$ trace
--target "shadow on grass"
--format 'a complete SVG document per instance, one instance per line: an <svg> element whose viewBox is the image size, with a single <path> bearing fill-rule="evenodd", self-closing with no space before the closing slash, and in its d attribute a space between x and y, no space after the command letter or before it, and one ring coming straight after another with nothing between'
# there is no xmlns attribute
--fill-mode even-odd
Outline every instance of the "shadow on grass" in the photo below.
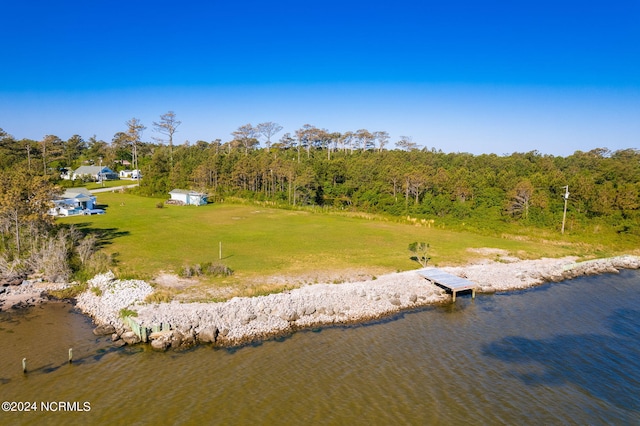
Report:
<svg viewBox="0 0 640 426"><path fill-rule="evenodd" d="M97 239L97 248L103 248L113 243L111 242L118 238L130 235L130 231L123 231L117 228L96 228L92 227L93 223L83 222L72 225L77 229L81 231L84 235L92 234L96 235Z"/></svg>

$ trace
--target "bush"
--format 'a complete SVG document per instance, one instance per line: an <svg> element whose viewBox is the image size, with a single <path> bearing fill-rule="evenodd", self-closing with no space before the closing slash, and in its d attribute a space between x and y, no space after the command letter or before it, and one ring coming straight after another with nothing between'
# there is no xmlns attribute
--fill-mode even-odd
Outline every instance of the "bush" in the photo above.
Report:
<svg viewBox="0 0 640 426"><path fill-rule="evenodd" d="M193 276L193 269L188 265L182 267L179 273L179 276L185 278L189 278Z"/></svg>
<svg viewBox="0 0 640 426"><path fill-rule="evenodd" d="M54 282L63 282L68 281L72 273L68 260L69 252L69 242L67 233L63 231L56 236L50 236L40 242L39 246L33 250L28 260L28 262L34 272L42 274L45 279Z"/></svg>
<svg viewBox="0 0 640 426"><path fill-rule="evenodd" d="M420 263L424 267L426 267L428 262L431 259L427 255L430 247L428 243L420 242L414 242L410 244L408 248L410 252L411 252L416 256L412 256L411 259Z"/></svg>
<svg viewBox="0 0 640 426"><path fill-rule="evenodd" d="M0 274L7 280L17 279L22 278L27 276L29 272L29 268L27 264L20 259L10 259L5 252L0 255Z"/></svg>
<svg viewBox="0 0 640 426"><path fill-rule="evenodd" d="M62 290L55 290L49 291L50 295L58 299L72 299L76 297L80 294L87 290L88 286L86 283L79 283L72 286Z"/></svg>
<svg viewBox="0 0 640 426"><path fill-rule="evenodd" d="M137 317L138 315L139 314L135 311L131 310L127 308L124 308L120 310L119 314L120 318L125 319L123 318L130 317Z"/></svg>
<svg viewBox="0 0 640 426"><path fill-rule="evenodd" d="M103 252L97 251L92 254L87 263L86 268L94 275L107 272L111 267L115 264L113 256Z"/></svg>
<svg viewBox="0 0 640 426"><path fill-rule="evenodd" d="M230 276L233 274L233 270L224 264L218 263L214 264L209 264L206 270L208 275L217 276Z"/></svg>
<svg viewBox="0 0 640 426"><path fill-rule="evenodd" d="M193 267L193 273L192 271L193 276L198 276L203 275L203 269L202 269L200 264L195 264Z"/></svg>
<svg viewBox="0 0 640 426"><path fill-rule="evenodd" d="M185 278L196 277L205 275L206 276L230 276L233 274L233 270L227 266L221 263L215 263L207 262L207 263L191 265L186 265L182 267L179 273L179 276Z"/></svg>
<svg viewBox="0 0 640 426"><path fill-rule="evenodd" d="M173 299L174 293L171 289L157 289L152 293L148 295L145 299L145 303L168 303Z"/></svg>

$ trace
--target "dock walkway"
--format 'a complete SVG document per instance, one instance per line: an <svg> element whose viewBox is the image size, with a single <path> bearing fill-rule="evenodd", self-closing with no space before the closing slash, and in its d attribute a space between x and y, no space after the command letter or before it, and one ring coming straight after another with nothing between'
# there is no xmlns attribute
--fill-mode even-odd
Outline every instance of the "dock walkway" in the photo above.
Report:
<svg viewBox="0 0 640 426"><path fill-rule="evenodd" d="M471 281L445 272L437 268L434 267L430 268L425 268L418 271L418 274L437 285L451 291L453 296L453 303L456 299L456 293L460 291L471 290L472 292L472 298L475 298L475 290L478 285Z"/></svg>

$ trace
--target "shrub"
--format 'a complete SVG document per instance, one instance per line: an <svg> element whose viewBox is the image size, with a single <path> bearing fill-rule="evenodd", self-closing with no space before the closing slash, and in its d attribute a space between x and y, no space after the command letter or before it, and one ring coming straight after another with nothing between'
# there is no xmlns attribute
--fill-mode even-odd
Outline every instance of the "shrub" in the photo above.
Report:
<svg viewBox="0 0 640 426"><path fill-rule="evenodd" d="M193 269L188 265L182 267L179 273L179 276L185 278L189 278L193 276Z"/></svg>
<svg viewBox="0 0 640 426"><path fill-rule="evenodd" d="M7 279L15 279L21 277L26 277L29 271L28 265L20 259L10 259L5 252L0 255L0 274Z"/></svg>
<svg viewBox="0 0 640 426"><path fill-rule="evenodd" d="M203 269L202 269L200 264L196 264L193 266L193 270L192 275L195 276L199 276L203 274Z"/></svg>
<svg viewBox="0 0 640 426"><path fill-rule="evenodd" d="M72 299L76 297L80 294L87 290L88 286L87 283L78 283L70 287L60 290L53 290L49 291L50 295L58 299Z"/></svg>
<svg viewBox="0 0 640 426"><path fill-rule="evenodd" d="M174 293L171 289L156 289L153 293L149 294L145 299L145 303L168 303L173 299Z"/></svg>
<svg viewBox="0 0 640 426"><path fill-rule="evenodd" d="M428 243L420 242L414 242L409 245L408 250L415 255L411 257L411 260L416 261L426 268L428 261L431 259L427 255L430 247Z"/></svg>
<svg viewBox="0 0 640 426"><path fill-rule="evenodd" d="M121 280L145 280L149 278L143 275L138 272L129 270L120 270L118 274L118 278Z"/></svg>
<svg viewBox="0 0 640 426"><path fill-rule="evenodd" d="M207 263L191 265L186 265L182 267L179 273L179 276L185 278L196 277L204 275L209 276L230 276L233 274L233 270L227 266L221 263L213 263L207 262Z"/></svg>
<svg viewBox="0 0 640 426"><path fill-rule="evenodd" d="M68 281L72 273L68 260L69 252L69 246L68 233L63 230L56 236L50 236L40 242L39 246L33 250L27 262L31 266L31 270L37 273L41 273L47 280L55 282L63 282Z"/></svg>
<svg viewBox="0 0 640 426"><path fill-rule="evenodd" d="M87 263L86 268L94 275L107 272L111 267L115 264L113 256L110 255L101 251L97 251L92 254Z"/></svg>
<svg viewBox="0 0 640 426"><path fill-rule="evenodd" d="M214 263L216 264L209 264L206 270L208 275L217 276L230 276L233 274L233 270L227 266L223 264L219 263Z"/></svg>
<svg viewBox="0 0 640 426"><path fill-rule="evenodd" d="M127 308L124 308L120 310L119 314L120 318L125 319L123 318L130 317L137 317L138 315L139 314L135 311L131 310Z"/></svg>

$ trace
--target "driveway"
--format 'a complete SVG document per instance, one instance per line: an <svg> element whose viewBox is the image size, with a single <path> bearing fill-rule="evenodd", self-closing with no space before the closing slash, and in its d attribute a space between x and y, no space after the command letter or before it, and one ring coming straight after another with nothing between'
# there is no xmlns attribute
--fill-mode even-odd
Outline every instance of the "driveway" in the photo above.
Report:
<svg viewBox="0 0 640 426"><path fill-rule="evenodd" d="M124 185L113 187L108 187L89 190L91 193L112 192L118 191L127 188L132 188L138 186L137 182L136 184Z"/></svg>

